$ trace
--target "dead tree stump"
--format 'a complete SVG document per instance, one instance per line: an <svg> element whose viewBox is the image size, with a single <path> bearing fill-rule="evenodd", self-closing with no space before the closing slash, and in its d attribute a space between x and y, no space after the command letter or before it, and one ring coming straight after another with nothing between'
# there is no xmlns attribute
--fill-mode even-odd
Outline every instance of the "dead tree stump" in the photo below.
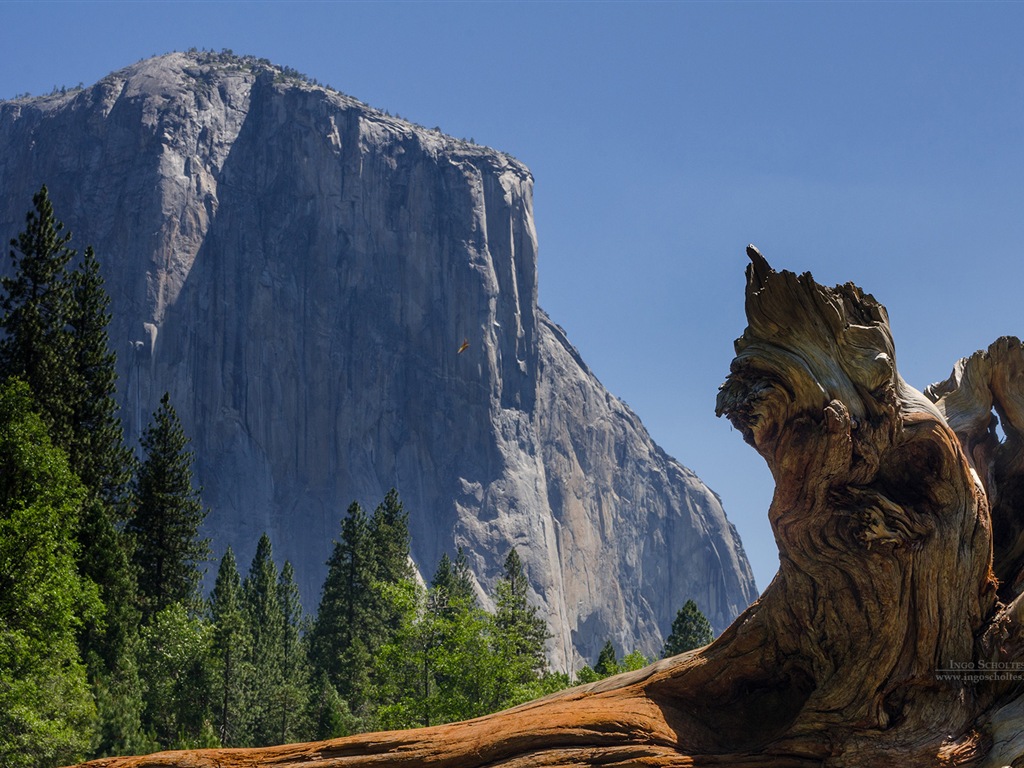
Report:
<svg viewBox="0 0 1024 768"><path fill-rule="evenodd" d="M777 486L768 514L780 553L780 571L765 592L711 646L477 720L417 730L359 735L325 742L261 749L205 750L93 761L93 768L394 767L673 766L857 767L882 766L1024 766L1024 597L1024 345L1008 337L958 363L949 379L920 393L901 379L885 307L851 284L825 289L808 275L776 272L752 245L746 276L746 327L716 406L766 460Z"/></svg>

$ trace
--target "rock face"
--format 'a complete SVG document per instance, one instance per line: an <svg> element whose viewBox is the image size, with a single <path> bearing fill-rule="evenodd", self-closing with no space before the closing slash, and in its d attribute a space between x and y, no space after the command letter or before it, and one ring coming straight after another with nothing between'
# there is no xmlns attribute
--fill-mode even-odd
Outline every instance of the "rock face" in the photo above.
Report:
<svg viewBox="0 0 1024 768"><path fill-rule="evenodd" d="M271 534L277 556L294 562L307 607L315 608L331 542L352 499L372 508L394 485L410 514L414 559L428 579L440 555L464 545L481 589L492 588L509 547L517 547L553 633L548 654L558 669L593 658L606 638L654 656L681 603L691 596L720 631L756 596L749 564L717 498L699 479L654 444L635 415L601 386L560 330L537 306L536 248L530 171L507 155L388 117L345 95L302 81L255 59L176 53L141 62L80 91L0 103L0 234L15 236L34 193L44 182L77 247L93 244L103 263L114 314L110 338L119 356L120 394L127 434L135 439L166 390L192 438L216 553L231 545L246 564L262 531Z"/></svg>

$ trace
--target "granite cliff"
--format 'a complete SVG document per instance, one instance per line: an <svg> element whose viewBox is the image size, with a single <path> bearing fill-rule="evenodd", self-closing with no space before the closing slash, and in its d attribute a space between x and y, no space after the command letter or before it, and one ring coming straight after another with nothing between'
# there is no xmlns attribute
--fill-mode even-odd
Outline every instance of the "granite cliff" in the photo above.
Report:
<svg viewBox="0 0 1024 768"><path fill-rule="evenodd" d="M307 605L315 606L331 540L351 499L372 507L394 485L409 510L415 562L428 578L441 553L464 545L481 588L492 587L509 546L520 549L536 598L554 633L548 651L557 668L592 658L606 638L654 656L681 602L692 596L720 632L757 594L743 549L717 498L695 475L655 446L637 417L597 381L560 329L537 306L537 241L532 212L532 177L525 166L505 154L405 122L256 59L179 52L140 62L85 89L0 103L0 233L17 234L33 193L43 183L79 247L92 243L102 259L114 316L110 336L119 356L120 395L128 436L136 437L166 389L192 438L216 552L230 544L245 564L263 530L271 535L277 556L293 560Z"/></svg>

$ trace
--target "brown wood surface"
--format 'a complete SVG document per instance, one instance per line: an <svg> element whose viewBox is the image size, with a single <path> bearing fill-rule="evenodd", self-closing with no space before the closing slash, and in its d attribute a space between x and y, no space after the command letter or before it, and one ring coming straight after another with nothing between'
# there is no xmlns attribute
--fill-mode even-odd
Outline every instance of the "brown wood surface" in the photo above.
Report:
<svg viewBox="0 0 1024 768"><path fill-rule="evenodd" d="M750 246L746 294L747 324L717 406L767 462L777 487L768 513L780 553L780 571L765 592L710 647L473 721L417 730L359 735L325 742L260 749L202 750L93 761L92 768L206 768L398 766L402 767L651 766L985 766L1024 765L1024 687L1015 677L1024 677L1024 514L1024 346L1007 337L957 364L949 380L920 393L901 380L885 308L853 284L823 288L809 276L776 271ZM993 411L1006 436L999 442Z"/></svg>

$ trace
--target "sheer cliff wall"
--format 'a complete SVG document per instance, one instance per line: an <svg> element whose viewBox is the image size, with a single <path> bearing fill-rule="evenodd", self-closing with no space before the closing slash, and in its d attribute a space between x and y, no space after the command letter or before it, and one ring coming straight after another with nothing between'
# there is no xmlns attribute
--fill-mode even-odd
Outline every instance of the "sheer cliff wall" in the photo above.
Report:
<svg viewBox="0 0 1024 768"><path fill-rule="evenodd" d="M245 565L262 531L271 534L277 557L293 561L307 607L315 607L330 545L353 498L370 508L396 486L410 515L414 559L428 580L441 553L464 545L481 589L492 588L510 546L520 549L538 603L553 628L548 652L557 669L594 657L606 638L654 656L681 603L691 596L721 631L757 594L738 536L711 490L653 443L637 417L600 385L561 331L537 306L537 241L532 212L532 176L512 157L392 118L340 93L303 82L259 62L198 54L168 54L116 72L92 87L60 95L0 103L0 233L18 233L34 192L44 183L78 247L96 247L112 299L111 341L119 356L119 390L127 434L135 440L166 389L192 438L216 554L230 544Z"/></svg>

